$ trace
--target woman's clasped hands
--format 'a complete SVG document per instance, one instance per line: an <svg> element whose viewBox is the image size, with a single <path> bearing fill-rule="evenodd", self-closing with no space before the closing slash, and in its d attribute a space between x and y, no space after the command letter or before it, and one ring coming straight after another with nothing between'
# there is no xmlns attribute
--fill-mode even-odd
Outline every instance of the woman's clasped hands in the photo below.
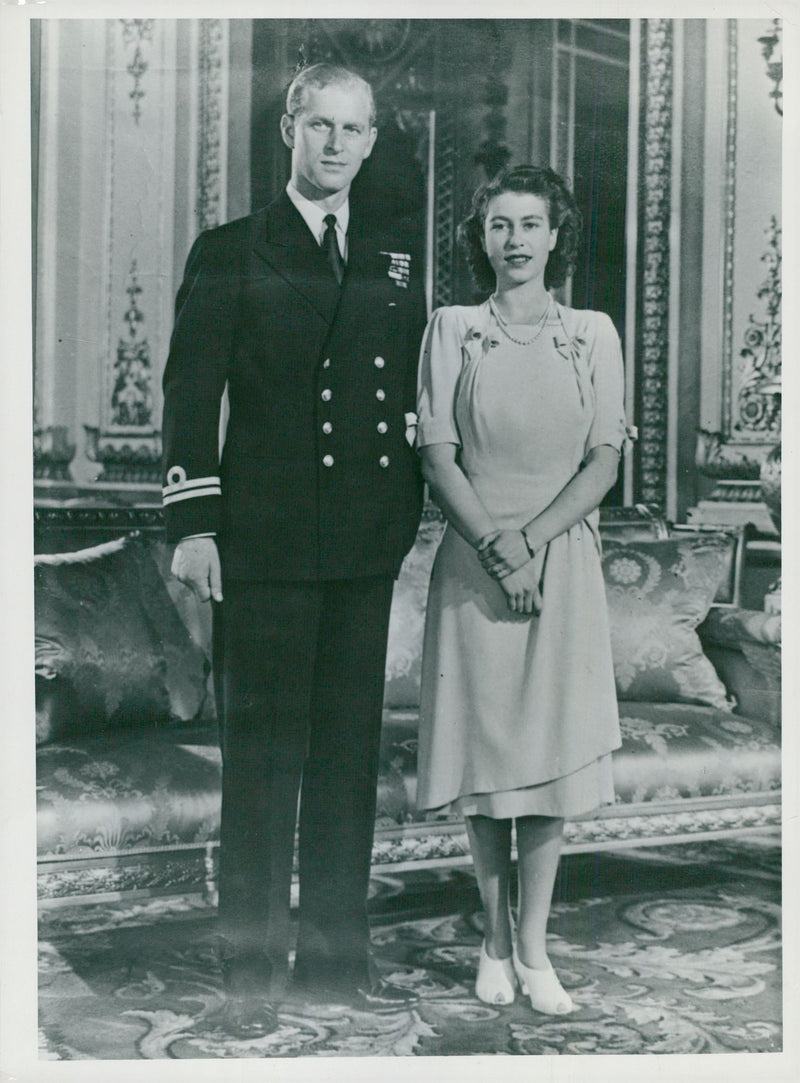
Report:
<svg viewBox="0 0 800 1083"><path fill-rule="evenodd" d="M478 556L484 569L499 583L506 595L509 608L513 611L522 614L539 614L542 606L542 577L547 549L545 545L532 556L527 540L521 530L506 529L484 536L478 544Z"/></svg>

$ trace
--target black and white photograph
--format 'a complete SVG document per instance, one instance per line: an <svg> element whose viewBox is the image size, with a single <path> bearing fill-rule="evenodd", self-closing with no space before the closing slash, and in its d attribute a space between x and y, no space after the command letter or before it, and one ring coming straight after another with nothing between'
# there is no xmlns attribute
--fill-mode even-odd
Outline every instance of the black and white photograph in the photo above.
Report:
<svg viewBox="0 0 800 1083"><path fill-rule="evenodd" d="M795 932L781 920L795 898L797 735L783 731L782 647L782 536L793 509L782 510L782 443L792 459L792 424L782 429L783 270L796 277L795 136L796 58L798 7L752 3L708 7L476 5L317 11L177 4L23 3L4 7L3 168L0 190L4 362L3 495L9 516L2 568L4 668L10 690L2 806L0 1076L9 1080L116 1079L354 1079L544 1073L547 1079L797 1079Z"/></svg>

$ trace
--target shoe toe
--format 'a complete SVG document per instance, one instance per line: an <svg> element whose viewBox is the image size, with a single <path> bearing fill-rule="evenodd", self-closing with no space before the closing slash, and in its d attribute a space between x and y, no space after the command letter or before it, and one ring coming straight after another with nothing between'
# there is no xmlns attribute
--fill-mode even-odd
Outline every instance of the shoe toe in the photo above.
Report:
<svg viewBox="0 0 800 1083"><path fill-rule="evenodd" d="M357 990L354 1000L355 1005L367 1011L393 1011L405 1009L418 1001L418 995L411 990L379 981L368 988L361 988Z"/></svg>
<svg viewBox="0 0 800 1083"><path fill-rule="evenodd" d="M273 1004L264 997L256 996L243 997L229 996L221 1008L206 1018L206 1025L213 1031L230 1038L241 1040L254 1040L267 1036L278 1028L278 1018L277 1011Z"/></svg>

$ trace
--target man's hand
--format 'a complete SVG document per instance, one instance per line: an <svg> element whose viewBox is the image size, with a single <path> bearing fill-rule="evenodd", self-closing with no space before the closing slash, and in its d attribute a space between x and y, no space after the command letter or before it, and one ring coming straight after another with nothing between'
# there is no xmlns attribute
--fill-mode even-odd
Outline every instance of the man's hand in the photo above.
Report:
<svg viewBox="0 0 800 1083"><path fill-rule="evenodd" d="M171 567L171 571L174 576L193 590L201 601L207 601L211 598L218 602L222 602L222 586L220 561L216 543L213 537L184 538L176 547Z"/></svg>
<svg viewBox="0 0 800 1083"><path fill-rule="evenodd" d="M509 609L517 613L539 615L542 607L542 580L547 550L546 545L541 551L520 568L499 580L499 584L505 593Z"/></svg>
<svg viewBox="0 0 800 1083"><path fill-rule="evenodd" d="M485 570L496 579L501 579L519 569L532 558L524 536L520 530L512 530L504 529L481 540L478 550L478 556Z"/></svg>

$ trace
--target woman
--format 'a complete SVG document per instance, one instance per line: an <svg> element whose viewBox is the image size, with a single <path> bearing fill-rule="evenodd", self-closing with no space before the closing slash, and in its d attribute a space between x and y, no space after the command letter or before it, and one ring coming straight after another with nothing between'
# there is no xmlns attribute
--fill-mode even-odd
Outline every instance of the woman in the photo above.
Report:
<svg viewBox="0 0 800 1083"><path fill-rule="evenodd" d="M524 166L506 170L476 192L470 217L459 227L479 286L494 289L485 304L437 309L426 330L420 365L418 445L425 477L448 522L432 571L423 654L418 805L425 810L453 805L464 814L486 921L475 990L481 1001L504 1004L513 1001L517 982L536 1010L555 1015L575 1009L548 960L545 937L565 818L614 800L610 753L621 743L597 531L597 507L616 479L625 432L621 344L606 314L568 309L555 302L548 291L566 281L577 252L581 217L563 180L549 169ZM509 912L512 822L516 823L519 891L516 942Z"/></svg>

